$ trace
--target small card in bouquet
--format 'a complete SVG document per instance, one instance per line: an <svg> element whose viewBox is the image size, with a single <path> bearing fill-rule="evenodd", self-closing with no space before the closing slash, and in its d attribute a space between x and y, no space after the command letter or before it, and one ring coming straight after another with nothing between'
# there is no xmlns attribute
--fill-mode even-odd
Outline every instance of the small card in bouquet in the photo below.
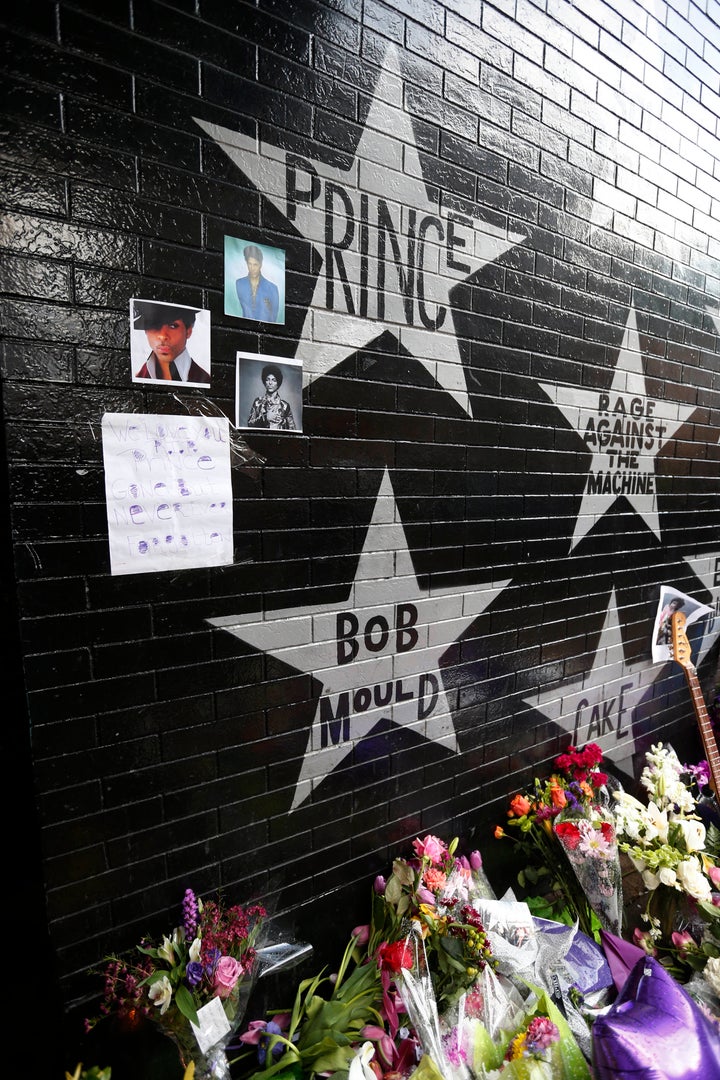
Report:
<svg viewBox="0 0 720 1080"><path fill-rule="evenodd" d="M214 997L207 1004L199 1009L197 1013L200 1024L196 1025L190 1022L201 1052L205 1053L231 1031L231 1025L226 1015L220 998Z"/></svg>

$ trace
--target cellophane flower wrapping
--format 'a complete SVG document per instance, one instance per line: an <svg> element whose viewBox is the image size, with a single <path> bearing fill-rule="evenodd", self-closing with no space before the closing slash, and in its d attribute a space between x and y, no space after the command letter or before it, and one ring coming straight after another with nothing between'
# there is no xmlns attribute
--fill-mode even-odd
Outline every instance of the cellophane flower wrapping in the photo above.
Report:
<svg viewBox="0 0 720 1080"><path fill-rule="evenodd" d="M452 1063L462 1063L472 1077L485 1076L485 1070L501 1067L511 1036L525 1015L525 1002L517 987L504 976L497 974L489 965L479 974L473 987L464 993L440 1018L441 1031L446 1054Z"/></svg>
<svg viewBox="0 0 720 1080"><path fill-rule="evenodd" d="M585 994L603 995L612 985L612 975L599 944L575 927L534 917L526 903L516 900L510 889L503 899L483 901L480 905L480 913L495 957L497 973L513 982L525 997L528 993L528 985L539 986L562 1011L565 1020L582 1054L589 1062L592 1051L589 1030L583 1006Z"/></svg>
<svg viewBox="0 0 720 1080"><path fill-rule="evenodd" d="M592 1074L588 1062L579 1047L565 1016L542 987L529 984L531 995L527 1003L527 1011L520 1026L510 1041L503 1065L498 1073L477 1074L484 1080L495 1080L496 1075L500 1080L592 1080Z"/></svg>
<svg viewBox="0 0 720 1080"><path fill-rule="evenodd" d="M441 1018L446 1058L458 1060L474 1080L590 1080L591 1075L586 1058L578 1045L565 1017L542 987L525 983L525 1001L514 984L488 967L479 975L475 986L459 1000L451 1015Z"/></svg>
<svg viewBox="0 0 720 1080"><path fill-rule="evenodd" d="M599 804L574 807L562 812L553 822L553 830L560 843L574 873L603 928L615 934L620 934L622 927L622 877L614 816Z"/></svg>
<svg viewBox="0 0 720 1080"><path fill-rule="evenodd" d="M405 1011L420 1042L424 1054L429 1057L445 1080L469 1080L470 1075L466 1065L459 1054L454 1053L447 1037L443 1038L435 990L430 972L420 923L414 920L405 942L412 960L411 966L400 968L400 990Z"/></svg>
<svg viewBox="0 0 720 1080"><path fill-rule="evenodd" d="M571 747L554 759L554 770L546 780L535 777L530 788L516 793L510 800L507 812L507 828L496 826L495 837L515 844L522 859L517 877L518 883L525 892L534 914L570 924L578 923L582 931L596 939L602 924L592 905L591 897L579 881L574 866L566 856L566 850L554 828L555 821L572 809L582 810L597 806L607 807L609 790L620 785L601 769L602 751L597 744L591 743L581 750Z"/></svg>

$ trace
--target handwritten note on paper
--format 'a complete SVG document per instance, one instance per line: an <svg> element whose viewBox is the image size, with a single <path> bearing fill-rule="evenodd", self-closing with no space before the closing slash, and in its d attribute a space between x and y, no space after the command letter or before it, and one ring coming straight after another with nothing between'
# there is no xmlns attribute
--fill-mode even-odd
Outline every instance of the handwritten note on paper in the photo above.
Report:
<svg viewBox="0 0 720 1080"><path fill-rule="evenodd" d="M102 430L111 573L115 575L164 571L231 564L233 560L232 488L231 480L229 423L226 417L214 417L105 413L102 422Z"/></svg>

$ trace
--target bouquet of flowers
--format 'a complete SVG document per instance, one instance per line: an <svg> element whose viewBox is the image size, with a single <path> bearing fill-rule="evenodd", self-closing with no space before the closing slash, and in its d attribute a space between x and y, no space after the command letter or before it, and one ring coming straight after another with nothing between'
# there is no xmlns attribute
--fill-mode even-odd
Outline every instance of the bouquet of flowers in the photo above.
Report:
<svg viewBox="0 0 720 1080"><path fill-rule="evenodd" d="M475 850L469 857L456 855L457 838L449 844L431 834L413 841L415 858L395 858L390 878L375 879L369 946L370 955L382 959L392 947L405 942L414 921L420 926L437 1005L441 1012L472 984L478 974L492 959L492 951L477 908L478 898L495 896L483 871L481 854Z"/></svg>
<svg viewBox="0 0 720 1080"><path fill-rule="evenodd" d="M496 839L511 838L525 855L525 862L518 874L518 883L528 892L534 891L527 901L534 914L570 924L577 922L584 933L596 939L601 926L619 932L621 916L621 871L612 815L605 805L607 774L601 770L602 752L597 744L591 743L581 750L571 747L554 760L555 770L546 781L535 779L531 790L515 794L509 803L507 824L515 835L498 825L495 830Z"/></svg>
<svg viewBox="0 0 720 1080"><path fill-rule="evenodd" d="M574 872L603 928L619 935L621 931L622 917L622 877L613 816L599 805L569 807L554 822L554 833L561 845Z"/></svg>
<svg viewBox="0 0 720 1080"><path fill-rule="evenodd" d="M100 1016L113 1014L133 1020L141 1016L151 1018L176 1044L184 1067L194 1060L198 1080L206 1054L224 1043L234 1028L241 1022L253 982L257 940L267 911L259 904L227 907L219 900L203 901L187 888L182 905L182 922L157 944L145 938L131 956L108 957L104 970L105 984ZM97 1021L87 1021L88 1029Z"/></svg>
<svg viewBox="0 0 720 1080"><path fill-rule="evenodd" d="M659 743L646 753L646 764L639 781L648 793L647 806L627 793L615 792L615 811L620 849L626 853L642 877L648 896L642 919L648 929L634 931L635 941L653 955L662 955L674 965L674 975L682 974L684 969L702 970L708 958L720 956L720 909L715 903L720 897L715 890L720 884L720 832L713 826L708 830L697 811L702 789L709 782L706 763L695 766L681 764L673 748Z"/></svg>

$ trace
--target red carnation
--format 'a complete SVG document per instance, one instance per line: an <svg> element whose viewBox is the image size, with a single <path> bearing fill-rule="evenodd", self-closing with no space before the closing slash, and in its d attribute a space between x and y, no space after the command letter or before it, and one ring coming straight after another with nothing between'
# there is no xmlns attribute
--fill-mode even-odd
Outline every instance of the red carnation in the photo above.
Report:
<svg viewBox="0 0 720 1080"><path fill-rule="evenodd" d="M568 849L573 850L578 847L580 840L580 832L577 826L570 822L559 822L554 825L554 829L558 837Z"/></svg>
<svg viewBox="0 0 720 1080"><path fill-rule="evenodd" d="M383 943L378 950L378 958L380 969L398 972L403 968L410 969L413 965L413 951L406 941L402 940L391 943Z"/></svg>

